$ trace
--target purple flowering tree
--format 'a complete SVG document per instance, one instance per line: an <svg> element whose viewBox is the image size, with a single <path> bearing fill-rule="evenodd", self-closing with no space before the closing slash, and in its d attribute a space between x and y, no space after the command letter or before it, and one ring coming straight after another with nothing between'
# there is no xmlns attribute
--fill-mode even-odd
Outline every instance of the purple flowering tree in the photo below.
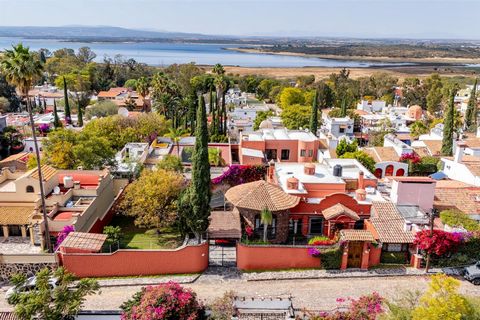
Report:
<svg viewBox="0 0 480 320"><path fill-rule="evenodd" d="M54 250L56 250L60 247L61 243L65 240L69 233L75 231L73 225L66 225L58 235L56 240L56 244L55 245Z"/></svg>

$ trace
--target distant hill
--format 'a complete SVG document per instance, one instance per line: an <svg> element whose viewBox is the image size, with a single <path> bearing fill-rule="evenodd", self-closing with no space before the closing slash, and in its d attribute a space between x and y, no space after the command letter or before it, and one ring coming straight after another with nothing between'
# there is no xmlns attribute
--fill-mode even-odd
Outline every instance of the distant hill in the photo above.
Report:
<svg viewBox="0 0 480 320"><path fill-rule="evenodd" d="M191 33L167 32L137 30L118 27L104 26L74 26L52 27L23 26L19 27L4 26L0 26L0 37L11 37L34 38L41 39L39 38L64 39L93 39L97 38L110 39L193 39L214 39L220 37Z"/></svg>

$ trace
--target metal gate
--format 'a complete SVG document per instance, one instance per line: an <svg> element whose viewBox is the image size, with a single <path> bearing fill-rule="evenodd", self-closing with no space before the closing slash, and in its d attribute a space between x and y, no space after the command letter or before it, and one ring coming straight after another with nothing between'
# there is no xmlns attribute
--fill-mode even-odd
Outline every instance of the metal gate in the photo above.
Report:
<svg viewBox="0 0 480 320"><path fill-rule="evenodd" d="M209 266L216 267L236 267L236 245L222 245L216 244L211 239L209 247Z"/></svg>

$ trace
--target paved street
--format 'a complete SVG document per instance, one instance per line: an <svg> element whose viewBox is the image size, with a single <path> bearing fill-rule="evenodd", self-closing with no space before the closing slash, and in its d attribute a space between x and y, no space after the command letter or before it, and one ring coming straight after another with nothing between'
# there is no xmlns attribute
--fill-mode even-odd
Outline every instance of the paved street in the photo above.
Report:
<svg viewBox="0 0 480 320"><path fill-rule="evenodd" d="M200 277L195 283L184 285L191 288L198 294L199 298L207 302L222 295L225 291L234 290L239 296L260 297L293 296L294 308L305 308L319 310L335 308L337 297L355 297L375 291L379 292L383 296L390 298L405 290L425 290L429 279L425 276L401 277L342 279L293 280L257 281L250 281L240 280L230 276L228 278L217 275L208 275ZM85 305L86 309L116 309L124 301L130 298L132 294L139 290L141 286L121 286L117 287L102 288L102 294L88 298ZM480 288L462 280L461 292L470 295L480 296ZM0 299L0 309L8 308L4 299Z"/></svg>

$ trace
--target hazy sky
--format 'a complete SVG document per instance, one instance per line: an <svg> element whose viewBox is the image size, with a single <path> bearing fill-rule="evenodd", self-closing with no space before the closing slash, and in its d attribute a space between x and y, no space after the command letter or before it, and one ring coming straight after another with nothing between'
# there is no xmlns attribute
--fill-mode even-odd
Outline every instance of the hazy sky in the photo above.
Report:
<svg viewBox="0 0 480 320"><path fill-rule="evenodd" d="M480 29L477 22L480 16L480 0L313 0L219 0L215 1L189 0L0 0L0 25L17 26L105 25L144 29L231 35L289 35L375 37L410 37L414 38L439 37L480 39Z"/></svg>

